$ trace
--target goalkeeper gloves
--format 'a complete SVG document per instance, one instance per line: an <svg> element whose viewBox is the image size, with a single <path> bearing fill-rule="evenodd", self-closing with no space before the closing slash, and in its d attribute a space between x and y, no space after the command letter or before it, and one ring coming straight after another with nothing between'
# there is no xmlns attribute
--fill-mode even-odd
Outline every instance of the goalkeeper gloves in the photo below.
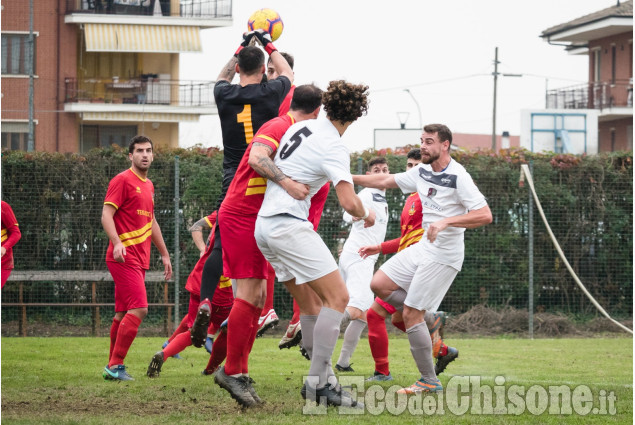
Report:
<svg viewBox="0 0 635 425"><path fill-rule="evenodd" d="M259 29L254 31L257 39L262 45L267 53L270 55L275 51L277 51L276 47L272 43L271 35L263 30Z"/></svg>
<svg viewBox="0 0 635 425"><path fill-rule="evenodd" d="M243 48L248 46L251 42L255 34L255 31L251 31L243 34L243 40L238 48L234 54L234 57L237 57L239 53Z"/></svg>

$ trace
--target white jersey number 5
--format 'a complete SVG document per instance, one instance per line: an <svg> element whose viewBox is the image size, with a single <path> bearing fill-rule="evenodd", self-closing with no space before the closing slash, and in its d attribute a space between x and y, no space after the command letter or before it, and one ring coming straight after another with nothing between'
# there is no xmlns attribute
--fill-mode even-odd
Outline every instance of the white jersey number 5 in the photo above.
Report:
<svg viewBox="0 0 635 425"><path fill-rule="evenodd" d="M306 127L302 127L290 137L288 142L284 145L280 152L280 160L286 159L290 156L301 143L305 138L309 137L313 133Z"/></svg>

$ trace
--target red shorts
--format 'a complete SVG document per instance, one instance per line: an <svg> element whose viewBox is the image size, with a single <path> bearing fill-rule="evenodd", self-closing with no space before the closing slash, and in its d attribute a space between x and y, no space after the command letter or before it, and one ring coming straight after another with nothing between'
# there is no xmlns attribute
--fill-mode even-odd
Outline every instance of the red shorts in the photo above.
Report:
<svg viewBox="0 0 635 425"><path fill-rule="evenodd" d="M227 277L234 279L251 278L264 279L268 279L268 264L258 247L254 236L256 216L245 216L229 213L221 207L218 216L218 220L221 234L223 257L223 274Z"/></svg>
<svg viewBox="0 0 635 425"><path fill-rule="evenodd" d="M231 307L234 301L234 297L233 290L230 279L223 276L222 275L213 295L211 302L212 305L221 306L227 306Z"/></svg>
<svg viewBox="0 0 635 425"><path fill-rule="evenodd" d="M1 288L3 288L12 271L12 269L2 269L1 272Z"/></svg>
<svg viewBox="0 0 635 425"><path fill-rule="evenodd" d="M218 330L223 321L227 318L232 308L232 304L226 305L211 304L212 309L210 321L214 326L215 329ZM195 294L190 294L190 299L189 303L187 324L188 328L192 327L194 323L200 303L200 296ZM218 291L221 288L217 288Z"/></svg>
<svg viewBox="0 0 635 425"><path fill-rule="evenodd" d="M221 306L212 304L212 310L210 322L214 326L214 330L217 331L220 329L220 326L224 320L228 318L230 312L232 307L231 305L227 306Z"/></svg>
<svg viewBox="0 0 635 425"><path fill-rule="evenodd" d="M108 268L112 276L115 283L115 312L122 312L138 308L146 308L148 307L145 283L145 270L137 266L130 266L125 263L111 262L106 262Z"/></svg>
<svg viewBox="0 0 635 425"><path fill-rule="evenodd" d="M393 306L379 298L380 297L376 297L375 299L375 303L376 302L386 310L390 315L394 314L397 310Z"/></svg>

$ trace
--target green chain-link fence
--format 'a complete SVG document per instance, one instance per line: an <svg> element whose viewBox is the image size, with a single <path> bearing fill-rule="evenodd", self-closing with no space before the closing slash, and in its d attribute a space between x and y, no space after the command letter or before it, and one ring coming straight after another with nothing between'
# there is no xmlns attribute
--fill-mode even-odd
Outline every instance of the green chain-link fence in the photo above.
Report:
<svg viewBox="0 0 635 425"><path fill-rule="evenodd" d="M586 317L597 314L595 309L578 288L561 261L538 215L534 213L533 228L529 222L529 188L519 186L520 163L531 163L536 188L549 223L573 268L590 292L610 314L621 318L632 317L632 252L633 184L632 153L591 156L541 155L519 150L496 154L453 153L454 158L465 166L488 201L494 217L492 225L465 232L465 263L440 308L453 313L465 312L475 305L528 307L528 273L534 271L534 310ZM119 172L129 167L126 150L115 147L82 155L12 152L2 153L2 198L12 206L22 230L22 238L14 248L15 272L2 291L2 334L18 334L17 322L27 320L29 334L49 334L55 324L69 324L90 334L95 318L95 304L114 302L113 282L97 281L106 269L104 260L108 241L100 222L103 200L109 180ZM178 293L178 315L186 314L189 297L183 286L199 255L188 231L190 225L212 211L220 189L222 152L194 150L157 151L149 175L155 186L155 213L173 260L179 258L179 274L175 283L147 282L148 301L152 303L146 323L150 325L164 323L167 313L174 322L175 309L160 306L174 302ZM319 232L334 254L350 230L342 220L342 211L332 190L329 195L320 224ZM386 193L391 212L386 239L399 236L399 220L405 196L398 190L390 190ZM276 285L274 308L281 318L291 317L291 300L285 289ZM374 154L368 151L351 155L351 171L356 174ZM104 334L114 310L110 305L96 309L105 319L95 332ZM405 171L405 157L387 154L391 172ZM28 277L14 278L24 271L55 271L56 279L46 280L46 274L40 274L39 281ZM152 270L161 270L161 262L154 247L151 262ZM533 229L533 257L529 252L529 235ZM83 270L82 280L72 280ZM179 194L175 197L175 186L178 181ZM381 255L378 266L388 258Z"/></svg>

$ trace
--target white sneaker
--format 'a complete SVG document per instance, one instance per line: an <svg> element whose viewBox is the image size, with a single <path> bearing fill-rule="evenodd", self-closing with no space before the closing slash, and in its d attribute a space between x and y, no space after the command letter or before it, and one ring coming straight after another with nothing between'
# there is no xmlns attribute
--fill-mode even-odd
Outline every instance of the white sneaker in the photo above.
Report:
<svg viewBox="0 0 635 425"><path fill-rule="evenodd" d="M279 349L287 348L291 349L290 348L294 346L299 344L302 338L301 327L300 321L296 322L298 323L293 324L289 324L285 334L282 338L279 343Z"/></svg>
<svg viewBox="0 0 635 425"><path fill-rule="evenodd" d="M279 319L273 308L264 316L261 316L258 323L259 327L257 333L257 337L261 337L266 331L274 327L279 323Z"/></svg>

